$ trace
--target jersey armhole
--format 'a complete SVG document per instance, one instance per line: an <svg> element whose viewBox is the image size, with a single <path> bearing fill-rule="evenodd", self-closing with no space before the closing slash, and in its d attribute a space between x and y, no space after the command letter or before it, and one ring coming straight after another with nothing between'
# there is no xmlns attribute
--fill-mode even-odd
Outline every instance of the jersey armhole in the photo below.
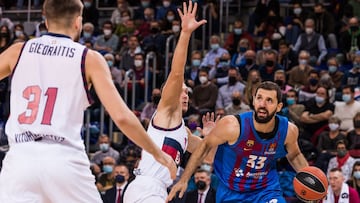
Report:
<svg viewBox="0 0 360 203"><path fill-rule="evenodd" d="M81 72L83 81L84 89L86 93L87 97L89 103L92 104L94 103L94 101L91 96L88 84L86 77L86 72L85 65L86 57L88 52L88 48L84 48L81 59Z"/></svg>

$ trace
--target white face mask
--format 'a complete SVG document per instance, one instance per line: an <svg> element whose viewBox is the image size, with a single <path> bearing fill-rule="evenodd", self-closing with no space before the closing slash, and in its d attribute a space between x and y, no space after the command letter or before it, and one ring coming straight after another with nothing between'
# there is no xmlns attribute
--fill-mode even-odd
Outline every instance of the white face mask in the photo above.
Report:
<svg viewBox="0 0 360 203"><path fill-rule="evenodd" d="M299 64L303 65L307 65L307 60L305 59L300 59L299 62Z"/></svg>
<svg viewBox="0 0 360 203"><path fill-rule="evenodd" d="M175 17L176 16L167 16L167 20L169 21L173 21Z"/></svg>
<svg viewBox="0 0 360 203"><path fill-rule="evenodd" d="M307 34L312 34L313 32L313 28L305 28L306 35Z"/></svg>
<svg viewBox="0 0 360 203"><path fill-rule="evenodd" d="M142 60L134 60L134 65L137 67L141 67L142 65Z"/></svg>
<svg viewBox="0 0 360 203"><path fill-rule="evenodd" d="M201 76L200 75L199 80L201 84L205 84L208 80L209 79L205 76Z"/></svg>
<svg viewBox="0 0 360 203"><path fill-rule="evenodd" d="M335 123L329 123L329 127L331 131L334 131L338 129L339 128L339 124Z"/></svg>
<svg viewBox="0 0 360 203"><path fill-rule="evenodd" d="M172 31L175 33L179 32L180 30L180 26L178 25L173 25L172 27Z"/></svg>
<svg viewBox="0 0 360 203"><path fill-rule="evenodd" d="M112 34L112 30L108 29L104 29L103 31L104 35L108 36Z"/></svg>

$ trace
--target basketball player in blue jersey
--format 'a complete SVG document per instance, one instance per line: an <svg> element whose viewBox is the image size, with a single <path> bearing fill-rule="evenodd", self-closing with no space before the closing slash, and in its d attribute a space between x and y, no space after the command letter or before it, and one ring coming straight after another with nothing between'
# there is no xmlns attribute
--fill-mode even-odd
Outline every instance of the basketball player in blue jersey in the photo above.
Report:
<svg viewBox="0 0 360 203"><path fill-rule="evenodd" d="M173 186L167 200L171 200L178 191L180 191L179 197L182 197L187 187L187 183L193 173L209 151L214 147L218 147L216 153L214 163L214 170L220 181L216 195L216 203L285 203L279 183L276 168L276 159L286 156L293 168L297 171L309 165L300 150L297 143L298 133L298 128L284 117L275 114L282 109L280 88L274 82L263 82L257 89L253 99L254 111L240 114L235 116L231 115L222 118L204 140L192 155L181 178L177 184Z"/></svg>
<svg viewBox="0 0 360 203"><path fill-rule="evenodd" d="M184 2L182 11L178 8L178 12L181 19L181 25L182 29L180 33L179 39L175 49L170 73L162 90L162 95L156 111L150 120L147 132L153 140L162 150L171 155L177 165L179 165L185 150L193 152L201 140L198 136L193 136L190 131L185 126L184 120L182 118L183 112L186 112L188 107L188 94L186 85L184 83L184 72L186 60L188 52L188 46L191 35L194 30L206 22L205 20L197 21L195 19L197 8L197 4L193 4L190 0L188 5ZM168 171L162 166L157 163L148 153L143 151L139 165L135 172L136 176L135 180L131 182L125 192L124 199L124 203L160 203L166 201L167 193L167 189L173 182L170 178ZM212 122L213 118L207 121Z"/></svg>
<svg viewBox="0 0 360 203"><path fill-rule="evenodd" d="M138 120L128 108L118 93L112 81L108 66L102 56L98 53L88 49L76 42L79 38L82 27L82 15L83 5L81 0L45 0L44 5L46 23L49 33L39 38L32 39L25 43L16 43L0 55L0 79L12 74L10 106L11 114L6 125L6 133L8 137L10 148L5 157L0 175L0 203L14 203L23 202L32 203L59 202L96 203L103 202L95 186L95 179L90 170L90 164L84 149L84 145L80 133L83 122L84 111L90 104L88 94L89 86L93 85L100 99L117 126L133 141L153 156L156 160L170 169L172 179L176 177L176 166L172 158L161 150L148 136Z"/></svg>

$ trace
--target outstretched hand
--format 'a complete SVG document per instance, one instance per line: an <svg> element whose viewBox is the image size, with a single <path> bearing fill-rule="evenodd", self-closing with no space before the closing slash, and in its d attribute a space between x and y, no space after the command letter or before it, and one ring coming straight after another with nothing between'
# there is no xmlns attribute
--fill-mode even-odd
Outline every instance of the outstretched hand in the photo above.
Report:
<svg viewBox="0 0 360 203"><path fill-rule="evenodd" d="M211 113L207 112L206 115L203 115L202 120L203 126L202 130L199 126L197 129L205 138L215 126L219 119L220 119L220 115L217 116L215 120L215 116L214 112Z"/></svg>
<svg viewBox="0 0 360 203"><path fill-rule="evenodd" d="M206 20L196 21L197 3L194 4L194 6L193 6L193 2L190 0L189 1L189 6L188 8L186 2L183 2L183 11L179 10L181 9L177 9L178 11L178 13L181 19L181 23L182 31L191 33L199 27L207 22Z"/></svg>
<svg viewBox="0 0 360 203"><path fill-rule="evenodd" d="M166 166L168 169L170 173L171 178L173 181L176 177L177 169L177 167L174 160L173 160L171 156L162 151L159 157L154 157L156 160L158 162L164 166Z"/></svg>

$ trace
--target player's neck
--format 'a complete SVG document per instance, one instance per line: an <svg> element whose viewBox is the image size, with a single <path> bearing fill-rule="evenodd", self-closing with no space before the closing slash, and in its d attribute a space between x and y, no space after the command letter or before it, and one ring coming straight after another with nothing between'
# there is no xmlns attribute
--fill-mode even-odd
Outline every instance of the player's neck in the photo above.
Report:
<svg viewBox="0 0 360 203"><path fill-rule="evenodd" d="M72 39L74 40L74 32L72 30L59 28L53 27L55 28L49 28L48 32L53 33L60 34L68 36Z"/></svg>
<svg viewBox="0 0 360 203"><path fill-rule="evenodd" d="M257 122L254 118L254 126L256 130L256 131L264 133L267 133L272 132L275 126L275 117L273 117L269 122L265 123L261 123Z"/></svg>

